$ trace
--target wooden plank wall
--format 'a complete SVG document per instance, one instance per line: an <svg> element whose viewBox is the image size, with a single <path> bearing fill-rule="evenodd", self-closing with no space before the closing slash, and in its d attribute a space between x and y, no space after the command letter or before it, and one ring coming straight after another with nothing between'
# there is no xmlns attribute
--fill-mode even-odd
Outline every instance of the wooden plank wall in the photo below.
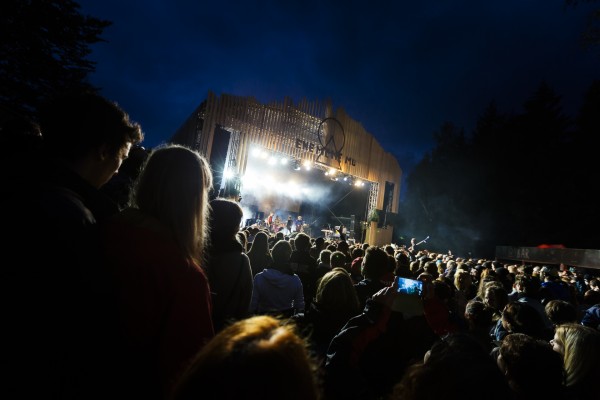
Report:
<svg viewBox="0 0 600 400"><path fill-rule="evenodd" d="M295 145L297 139L310 143L320 144L318 134L319 126L324 119L331 117L336 119L341 123L345 136L345 142L342 150L343 158L350 157L355 160L355 165L344 162L340 165L334 160L321 157L319 161L323 165L339 169L343 172L367 181L379 182L379 188L385 188L386 181L395 183L394 200L391 212L398 212L399 197L402 171L395 157L390 153L385 151L373 136L365 130L361 123L354 120L341 108L334 112L331 101L310 101L303 99L296 104L289 98L264 104L251 97L242 97L225 94L217 97L213 92L209 92L206 100L182 126L173 137L172 141L189 145L195 140L197 149L209 158L216 126L220 124L224 129L240 132L240 144L236 162L239 174L245 171L248 160L248 155L252 144L298 159L316 161L317 157L315 153L307 152ZM384 191L380 190L377 201L377 208L383 208ZM202 118L201 130L191 122L195 119Z"/></svg>

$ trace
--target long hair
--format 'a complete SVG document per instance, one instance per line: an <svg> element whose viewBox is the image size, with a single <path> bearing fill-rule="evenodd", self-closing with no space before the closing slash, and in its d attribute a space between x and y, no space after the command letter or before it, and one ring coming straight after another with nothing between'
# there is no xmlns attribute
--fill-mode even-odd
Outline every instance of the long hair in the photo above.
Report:
<svg viewBox="0 0 600 400"><path fill-rule="evenodd" d="M287 325L282 321L269 316L257 316L236 322L225 328L200 351L175 387L173 400L189 400L202 398L213 399L229 399L252 398L271 400L279 399L308 400L319 398L319 391L316 379L316 364L309 354L306 343L295 331L293 325Z"/></svg>
<svg viewBox="0 0 600 400"><path fill-rule="evenodd" d="M203 252L207 238L208 198L208 192L212 185L212 174L208 163L205 158L196 151L180 145L169 144L155 148L147 159L138 177L131 193L130 205L159 220L167 229L186 257L200 265L203 260Z"/></svg>
<svg viewBox="0 0 600 400"><path fill-rule="evenodd" d="M273 262L270 251L269 246L269 238L267 234L263 231L259 231L255 236L249 251L248 252L248 256L250 260L253 276L260 272L265 268L267 268L271 266Z"/></svg>
<svg viewBox="0 0 600 400"><path fill-rule="evenodd" d="M270 255L269 246L268 242L269 238L267 234L263 231L259 231L255 236L249 251L249 255L256 253L262 256Z"/></svg>
<svg viewBox="0 0 600 400"><path fill-rule="evenodd" d="M347 318L354 316L360 313L360 309L359 300L352 279L346 270L342 268L335 268L328 272L319 280L315 298L316 303L325 310L334 311Z"/></svg>
<svg viewBox="0 0 600 400"><path fill-rule="evenodd" d="M574 323L567 323L557 327L555 333L555 340L558 340L563 346L563 357L566 374L566 386L578 385L584 383L591 386L596 385L600 376L600 332L592 328Z"/></svg>

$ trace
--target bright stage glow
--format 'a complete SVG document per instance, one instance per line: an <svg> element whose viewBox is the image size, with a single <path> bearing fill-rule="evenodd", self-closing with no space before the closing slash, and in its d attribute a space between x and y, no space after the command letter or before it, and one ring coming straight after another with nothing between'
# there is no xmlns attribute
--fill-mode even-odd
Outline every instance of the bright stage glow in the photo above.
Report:
<svg viewBox="0 0 600 400"><path fill-rule="evenodd" d="M353 209L342 213L349 214L361 215L366 201L365 193L362 189L364 182L350 175L345 175L338 169L319 164L315 164L310 161L292 157L254 145L250 150L245 173L241 178L241 205L246 219L256 218L256 211L264 212L265 219L269 212L273 212L283 220L287 219L288 215L296 216L301 208L309 219L311 214L314 219L319 218L324 221L331 217L335 208ZM344 205L344 201L354 199L353 206ZM364 193L358 197L351 195L351 193ZM235 176L235 171L231 175L226 171L226 177Z"/></svg>
<svg viewBox="0 0 600 400"><path fill-rule="evenodd" d="M223 173L223 177L226 181L234 177L235 174L234 173L231 169L227 168L226 168Z"/></svg>

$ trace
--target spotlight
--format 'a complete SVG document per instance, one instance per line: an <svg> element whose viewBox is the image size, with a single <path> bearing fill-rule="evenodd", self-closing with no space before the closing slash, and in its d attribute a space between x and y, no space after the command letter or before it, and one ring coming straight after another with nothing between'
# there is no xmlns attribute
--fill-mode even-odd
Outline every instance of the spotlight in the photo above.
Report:
<svg viewBox="0 0 600 400"><path fill-rule="evenodd" d="M301 166L298 160L295 160L293 166L294 170L296 170L297 171L301 169Z"/></svg>

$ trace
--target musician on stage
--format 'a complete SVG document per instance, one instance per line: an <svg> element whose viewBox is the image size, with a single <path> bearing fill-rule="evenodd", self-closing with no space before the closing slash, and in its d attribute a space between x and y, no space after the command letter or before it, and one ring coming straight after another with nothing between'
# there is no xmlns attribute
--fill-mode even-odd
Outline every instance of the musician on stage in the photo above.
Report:
<svg viewBox="0 0 600 400"><path fill-rule="evenodd" d="M296 220L295 223L295 228L296 232L303 232L303 223L302 216L298 215Z"/></svg>
<svg viewBox="0 0 600 400"><path fill-rule="evenodd" d="M266 220L267 225L267 229L268 228L270 232L273 232L273 226L274 220L273 222L274 214L273 212L270 212L269 216L267 218L267 222Z"/></svg>
<svg viewBox="0 0 600 400"><path fill-rule="evenodd" d="M346 228L343 224L339 226L339 230L338 228L337 231L339 235L340 241L346 241L347 239L347 230Z"/></svg>
<svg viewBox="0 0 600 400"><path fill-rule="evenodd" d="M288 235L292 232L292 228L294 224L294 222L291 215L289 215L287 221L286 226Z"/></svg>

